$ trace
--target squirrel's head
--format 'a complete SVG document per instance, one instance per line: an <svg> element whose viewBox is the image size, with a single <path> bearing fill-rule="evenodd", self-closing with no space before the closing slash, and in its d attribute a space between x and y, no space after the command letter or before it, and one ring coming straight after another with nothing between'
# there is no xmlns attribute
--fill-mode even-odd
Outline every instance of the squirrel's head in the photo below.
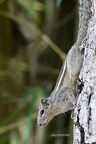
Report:
<svg viewBox="0 0 96 144"><path fill-rule="evenodd" d="M40 104L38 116L37 123L39 126L43 126L47 125L54 116L54 106L52 102L52 100L48 99L41 99L41 104Z"/></svg>

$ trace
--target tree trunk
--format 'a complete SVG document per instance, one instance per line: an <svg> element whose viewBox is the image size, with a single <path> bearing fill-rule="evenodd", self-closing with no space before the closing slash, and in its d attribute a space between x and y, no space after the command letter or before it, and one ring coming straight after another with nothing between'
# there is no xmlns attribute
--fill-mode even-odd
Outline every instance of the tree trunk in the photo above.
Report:
<svg viewBox="0 0 96 144"><path fill-rule="evenodd" d="M77 83L77 91L78 96L77 105L74 112L74 144L83 144L87 143L89 144L96 142L96 0L84 0L85 2L84 4L86 9L89 2L90 3L91 1L90 11L91 9L91 16L87 24L87 30L85 38L84 38L80 47L82 49L84 49L84 55L83 64L80 72L79 79ZM82 0L80 0L81 4L82 2ZM83 5L80 6L83 7L81 6L85 7Z"/></svg>

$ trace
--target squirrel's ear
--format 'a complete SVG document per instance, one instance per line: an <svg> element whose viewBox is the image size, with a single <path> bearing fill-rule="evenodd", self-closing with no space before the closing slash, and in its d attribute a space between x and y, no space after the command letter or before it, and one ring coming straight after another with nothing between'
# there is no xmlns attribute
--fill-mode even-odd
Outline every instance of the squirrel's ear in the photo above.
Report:
<svg viewBox="0 0 96 144"><path fill-rule="evenodd" d="M41 99L42 106L43 105L49 105L49 100L47 99Z"/></svg>

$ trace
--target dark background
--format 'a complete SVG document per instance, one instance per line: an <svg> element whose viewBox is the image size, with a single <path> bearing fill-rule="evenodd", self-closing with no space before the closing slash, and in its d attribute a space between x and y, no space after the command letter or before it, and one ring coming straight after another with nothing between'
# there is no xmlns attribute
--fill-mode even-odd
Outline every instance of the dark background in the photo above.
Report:
<svg viewBox="0 0 96 144"><path fill-rule="evenodd" d="M39 104L42 97L48 97L53 89L55 85L58 75L66 54L71 47L74 42L76 38L78 26L78 4L76 0L62 0L60 3L60 0L0 0L0 144L63 144L72 144L72 139L73 123L70 117L70 112L65 113L55 117L46 127L42 128L36 125ZM58 136L58 134L63 134L63 136L61 135Z"/></svg>

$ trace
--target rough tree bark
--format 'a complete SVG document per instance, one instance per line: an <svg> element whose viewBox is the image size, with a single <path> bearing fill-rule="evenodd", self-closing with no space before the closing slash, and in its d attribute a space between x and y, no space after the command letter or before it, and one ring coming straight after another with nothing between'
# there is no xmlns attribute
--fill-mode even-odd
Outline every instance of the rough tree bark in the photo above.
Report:
<svg viewBox="0 0 96 144"><path fill-rule="evenodd" d="M87 24L87 30L85 38L84 38L80 47L82 49L84 49L84 55L83 64L80 72L79 79L77 83L77 91L78 96L77 105L74 112L74 144L82 144L89 143L87 144L95 143L96 141L96 0L79 0L81 1L79 2L84 4L80 6L83 7L87 8L88 4L91 3L90 8L91 13L90 18ZM86 13L86 8L85 10ZM85 4L84 2L85 1Z"/></svg>

